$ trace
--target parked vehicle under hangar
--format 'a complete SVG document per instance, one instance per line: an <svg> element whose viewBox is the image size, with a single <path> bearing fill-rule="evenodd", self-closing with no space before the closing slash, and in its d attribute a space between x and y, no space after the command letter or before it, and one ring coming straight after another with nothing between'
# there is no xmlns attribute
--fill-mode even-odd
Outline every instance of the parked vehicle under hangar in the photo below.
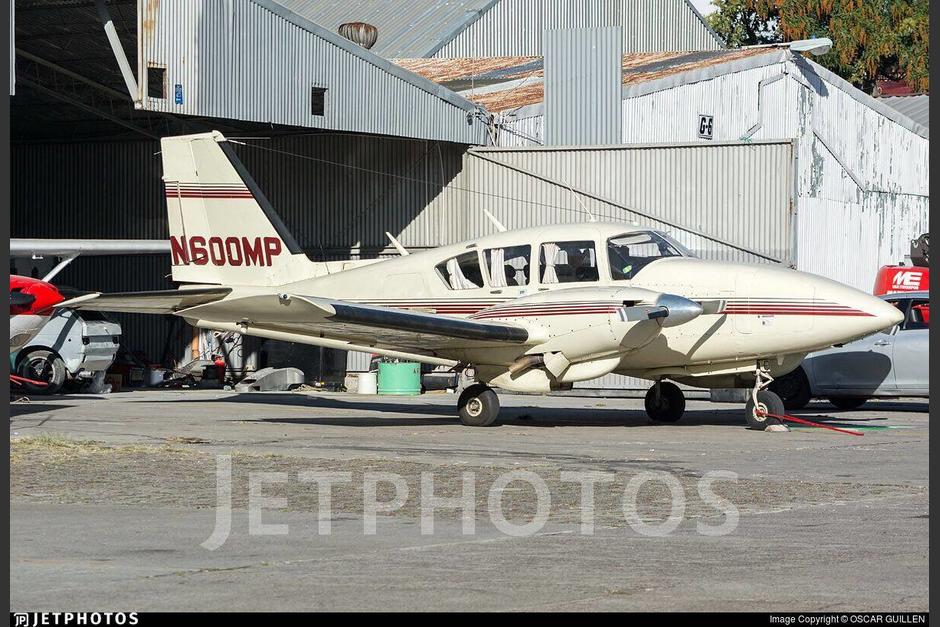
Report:
<svg viewBox="0 0 940 627"><path fill-rule="evenodd" d="M24 378L47 383L44 387L22 384L31 393L55 394L67 383L72 382L79 384L91 381L100 373L104 373L114 361L120 345L121 326L101 313L91 311L80 313L70 309L59 309L55 313L32 340L18 352L15 358L15 369L18 375Z"/></svg>

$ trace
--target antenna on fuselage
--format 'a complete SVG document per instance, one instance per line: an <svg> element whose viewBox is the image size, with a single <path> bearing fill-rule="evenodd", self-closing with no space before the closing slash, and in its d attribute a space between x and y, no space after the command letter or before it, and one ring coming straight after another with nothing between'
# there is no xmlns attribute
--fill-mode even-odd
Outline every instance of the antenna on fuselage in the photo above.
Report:
<svg viewBox="0 0 940 627"><path fill-rule="evenodd" d="M494 225L498 232L503 232L507 231L507 228L490 212L486 209L483 209L483 211L488 220Z"/></svg>
<svg viewBox="0 0 940 627"><path fill-rule="evenodd" d="M406 256L410 254L408 250L389 232L385 232L386 236L387 236L391 243L396 249L401 256Z"/></svg>
<svg viewBox="0 0 940 627"><path fill-rule="evenodd" d="M597 222L597 218L594 213L590 211L582 201L580 196L568 182L564 176L560 176L561 180L573 195L581 208L583 212L587 213L590 222L592 223Z"/></svg>

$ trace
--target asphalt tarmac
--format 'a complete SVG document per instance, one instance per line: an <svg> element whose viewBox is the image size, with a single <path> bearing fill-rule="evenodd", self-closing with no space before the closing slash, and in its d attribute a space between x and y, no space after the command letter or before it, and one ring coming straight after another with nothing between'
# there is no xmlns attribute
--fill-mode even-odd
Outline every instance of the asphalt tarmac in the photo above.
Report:
<svg viewBox="0 0 940 627"><path fill-rule="evenodd" d="M754 432L744 428L741 406L690 400L684 420L671 426L649 423L640 400L502 395L502 425L485 429L464 428L453 418L453 394L403 398L320 393L243 394L215 391L139 391L101 396L38 397L11 407L11 610L791 610L928 610L928 418L926 402L915 399L872 402L857 411L840 411L819 401L797 415L857 430L861 437L801 426L785 433ZM340 477L333 487L328 536L324 531L322 492L313 477ZM589 500L575 477L602 477ZM218 510L220 484L231 490ZM428 494L452 500L435 508ZM425 514L434 511L433 533Z"/></svg>

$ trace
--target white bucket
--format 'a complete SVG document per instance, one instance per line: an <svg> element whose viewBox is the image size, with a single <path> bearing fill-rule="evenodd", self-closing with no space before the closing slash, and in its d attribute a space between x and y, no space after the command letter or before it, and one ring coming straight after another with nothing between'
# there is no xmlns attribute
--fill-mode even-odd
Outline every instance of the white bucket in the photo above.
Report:
<svg viewBox="0 0 940 627"><path fill-rule="evenodd" d="M357 394L363 394L373 395L377 394L377 372L366 372L358 374L358 385Z"/></svg>

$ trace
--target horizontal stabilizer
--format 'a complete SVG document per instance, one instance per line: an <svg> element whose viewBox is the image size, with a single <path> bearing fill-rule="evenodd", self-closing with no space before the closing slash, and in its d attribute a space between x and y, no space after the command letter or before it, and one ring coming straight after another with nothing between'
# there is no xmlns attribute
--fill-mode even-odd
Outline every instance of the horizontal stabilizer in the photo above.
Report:
<svg viewBox="0 0 940 627"><path fill-rule="evenodd" d="M57 306L83 310L128 313L171 314L184 309L217 301L223 298L231 292L231 288L219 287L217 288L199 288L175 290L114 293L105 294L99 293L86 294L62 302Z"/></svg>

